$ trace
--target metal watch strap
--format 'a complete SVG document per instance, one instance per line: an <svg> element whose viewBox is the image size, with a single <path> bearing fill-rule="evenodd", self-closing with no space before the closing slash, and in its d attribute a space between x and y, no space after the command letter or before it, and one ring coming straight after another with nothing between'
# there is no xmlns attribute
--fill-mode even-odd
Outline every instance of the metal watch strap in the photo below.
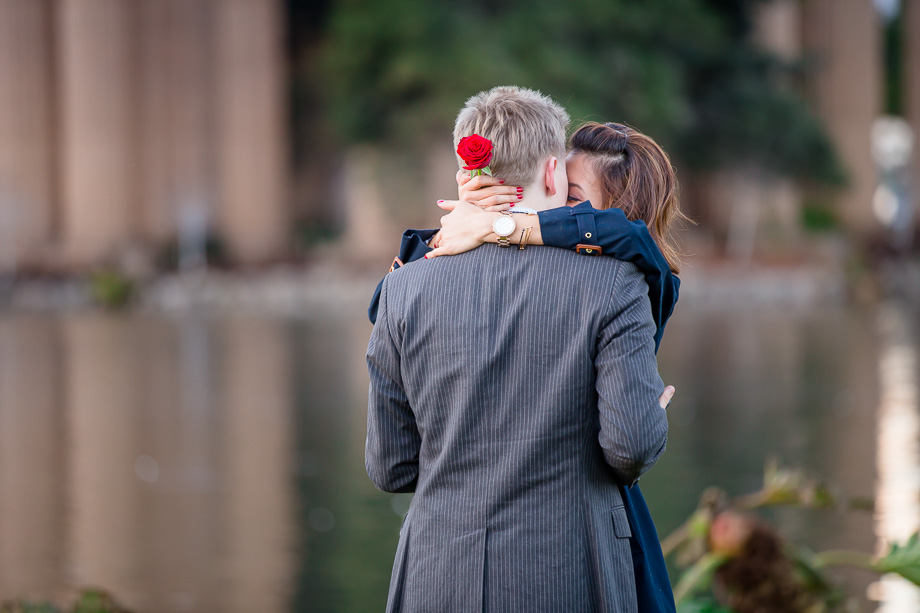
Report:
<svg viewBox="0 0 920 613"><path fill-rule="evenodd" d="M506 236L498 236L497 242L500 247L508 248L511 244L509 239L511 235ZM503 211L499 214L504 215L511 217L511 212Z"/></svg>

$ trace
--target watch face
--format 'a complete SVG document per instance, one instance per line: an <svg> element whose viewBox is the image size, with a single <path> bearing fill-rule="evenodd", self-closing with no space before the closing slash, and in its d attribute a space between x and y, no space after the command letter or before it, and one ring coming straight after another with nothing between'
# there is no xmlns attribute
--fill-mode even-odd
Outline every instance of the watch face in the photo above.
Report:
<svg viewBox="0 0 920 613"><path fill-rule="evenodd" d="M513 233L516 227L516 223L510 216L502 215L494 221L492 226L494 233L501 237L506 237Z"/></svg>

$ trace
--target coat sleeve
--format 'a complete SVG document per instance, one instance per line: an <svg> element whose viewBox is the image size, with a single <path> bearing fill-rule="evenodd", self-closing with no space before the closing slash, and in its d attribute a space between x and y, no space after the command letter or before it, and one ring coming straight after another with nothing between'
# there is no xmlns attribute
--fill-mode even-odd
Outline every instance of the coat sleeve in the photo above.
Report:
<svg viewBox="0 0 920 613"><path fill-rule="evenodd" d="M421 438L414 415L407 397L401 376L401 357L394 333L395 326L387 309L388 276L382 283L378 317L370 338L366 356L370 382L369 390L365 463L367 474L378 489L388 492L414 492L418 478Z"/></svg>
<svg viewBox="0 0 920 613"><path fill-rule="evenodd" d="M658 373L654 337L655 327L650 312L646 283L641 272L633 265L623 262L619 267L607 319L600 333L595 361L599 416L599 442L607 462L623 485L631 485L654 464L665 450L668 429L666 411L660 407L659 396L663 393L664 385Z"/></svg>
<svg viewBox="0 0 920 613"><path fill-rule="evenodd" d="M672 313L678 298L680 280L673 272L651 235L646 225L641 220L629 221L622 209L614 208L600 210L593 208L589 202L583 202L573 207L562 207L538 212L544 245L578 251L587 256L600 254L635 264L643 274L647 283L651 310L656 328L654 337L656 348L660 343L668 319ZM579 249L578 245L597 246L589 254L585 248Z"/></svg>

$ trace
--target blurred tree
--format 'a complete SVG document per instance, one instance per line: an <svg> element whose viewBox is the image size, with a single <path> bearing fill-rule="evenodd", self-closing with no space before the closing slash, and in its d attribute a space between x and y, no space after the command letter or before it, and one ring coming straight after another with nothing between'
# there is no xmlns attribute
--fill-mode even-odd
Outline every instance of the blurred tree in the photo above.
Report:
<svg viewBox="0 0 920 613"><path fill-rule="evenodd" d="M783 75L797 76L801 70L755 48L749 39L751 0L574 0L564 3L553 0L476 0L430 3L423 0L334 0L324 35L322 74L327 108L340 136L350 142L419 141L432 131L448 133L458 108L470 94L504 83L536 88L565 103L576 124L588 119L613 119L627 122L658 139L684 161L708 167L738 165L762 167L778 174L828 183L839 182L843 173L826 136L802 100L785 84Z"/></svg>
<svg viewBox="0 0 920 613"><path fill-rule="evenodd" d="M846 177L835 151L823 128L802 98L788 88L777 85L803 70L798 66L785 64L778 59L744 44L737 44L733 53L710 58L694 68L689 95L693 105L692 119L679 135L677 156L691 167L702 168L741 166L753 167L776 175L834 185L843 183Z"/></svg>

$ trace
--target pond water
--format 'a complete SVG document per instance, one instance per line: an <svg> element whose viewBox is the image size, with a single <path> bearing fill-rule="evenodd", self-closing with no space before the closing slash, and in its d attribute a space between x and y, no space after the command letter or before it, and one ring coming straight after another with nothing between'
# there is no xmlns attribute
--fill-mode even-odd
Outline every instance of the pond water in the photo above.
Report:
<svg viewBox="0 0 920 613"><path fill-rule="evenodd" d="M0 597L66 598L79 586L101 586L138 612L345 612L382 611L400 522L410 497L378 493L365 475L363 463L367 380L363 356L370 329L361 308L323 309L295 320L270 317L79 313L56 316L6 313L0 317ZM767 457L822 478L849 495L878 496L877 512L774 510L785 535L815 548L848 547L874 552L888 538L900 539L920 524L917 384L918 308L889 302L869 308L715 310L679 305L658 355L663 379L679 390L669 411L671 427L667 453L641 482L662 537L678 526L693 510L704 488L714 484L734 495L758 490ZM869 590L888 599L891 611L920 610L915 592L887 579ZM873 577L847 573L850 592L862 597Z"/></svg>

